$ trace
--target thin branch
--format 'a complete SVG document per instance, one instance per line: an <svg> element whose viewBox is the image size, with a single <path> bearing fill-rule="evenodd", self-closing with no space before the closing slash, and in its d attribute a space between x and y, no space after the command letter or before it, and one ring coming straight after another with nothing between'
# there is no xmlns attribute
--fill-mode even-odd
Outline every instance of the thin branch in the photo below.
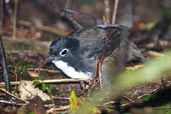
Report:
<svg viewBox="0 0 171 114"><path fill-rule="evenodd" d="M56 28L44 25L40 25L42 26L36 26L36 29L41 30L47 32L49 32L55 34L64 36L65 35L69 33L70 32L67 32L57 29ZM22 20L21 19L18 23L18 24L23 26L30 27L34 25L30 22Z"/></svg>
<svg viewBox="0 0 171 114"><path fill-rule="evenodd" d="M51 113L53 113L55 111L64 111L69 109L70 108L69 105L65 105L67 106L61 106L57 108L52 108L48 110L47 111L48 114Z"/></svg>
<svg viewBox="0 0 171 114"><path fill-rule="evenodd" d="M78 79L54 79L50 80L42 80L44 81L41 80L38 82L43 83L47 83L45 84L52 83L80 83L80 81L84 81L86 80ZM9 83L12 85L17 85L21 82L19 81L14 81ZM4 81L3 83L2 81L0 84L1 87L5 85Z"/></svg>
<svg viewBox="0 0 171 114"><path fill-rule="evenodd" d="M1 88L0 87L0 91L10 96L11 97L15 98L25 103L28 103L28 101L22 99L17 96L14 95L5 90ZM13 103L13 102L12 101L12 103Z"/></svg>
<svg viewBox="0 0 171 114"><path fill-rule="evenodd" d="M71 9L71 6L72 0L67 0L65 5L65 9Z"/></svg>
<svg viewBox="0 0 171 114"><path fill-rule="evenodd" d="M104 0L105 11L104 14L104 24L110 24L111 22L110 15L111 17L110 12L110 2L109 4L110 0Z"/></svg>
<svg viewBox="0 0 171 114"><path fill-rule="evenodd" d="M43 71L51 73L62 73L60 71L51 69L41 68L27 68L28 71L32 71L35 72L39 71Z"/></svg>
<svg viewBox="0 0 171 114"><path fill-rule="evenodd" d="M16 103L18 102L4 100L0 100L0 103L3 104L13 105L17 106L21 106L25 104L26 103Z"/></svg>
<svg viewBox="0 0 171 114"><path fill-rule="evenodd" d="M101 68L106 55L106 49L110 39L111 39L113 34L115 31L113 28L112 30L110 30L108 35L105 41L104 48L103 46L102 54L100 58L99 65L98 63L99 67L98 66L99 70L98 68L99 73L98 75L100 76L98 76L100 81L100 87L102 88L103 83L102 82L102 73Z"/></svg>
<svg viewBox="0 0 171 114"><path fill-rule="evenodd" d="M16 25L17 21L17 12L18 4L18 0L14 0L15 3L14 10L13 23L13 34L12 38L15 39L16 39L16 27L17 23Z"/></svg>
<svg viewBox="0 0 171 114"><path fill-rule="evenodd" d="M120 0L115 0L113 12L112 20L112 24L115 24L116 20L116 15L118 7L119 1Z"/></svg>
<svg viewBox="0 0 171 114"><path fill-rule="evenodd" d="M105 41L105 42L104 46L102 50L102 54L99 59L98 57L96 60L95 75L92 82L90 88L91 86L91 88L95 86L92 86L97 84L94 82L98 82L95 80L99 79L100 83L100 85L101 89L103 84L102 83L102 78L101 67L103 63L106 53L107 52L105 52L110 39L111 39L113 34L115 31L115 29L112 29L109 33Z"/></svg>
<svg viewBox="0 0 171 114"><path fill-rule="evenodd" d="M99 63L99 76L100 88L104 87L103 86L102 73L102 68L101 70L102 66L102 63ZM103 59L104 61L104 58Z"/></svg>
<svg viewBox="0 0 171 114"><path fill-rule="evenodd" d="M104 48L103 46L102 54L100 59L100 63L103 63L103 61L105 57L106 53L106 49L110 39L111 39L113 34L116 30L117 29L113 29L111 30L110 30L108 35L105 41Z"/></svg>
<svg viewBox="0 0 171 114"><path fill-rule="evenodd" d="M2 63L1 61L3 69L4 80L5 82L5 87L8 92L11 92L11 88L9 78L7 67L6 60L5 50L3 45L2 38L2 26L1 27L0 30L1 28L0 39L0 47L1 59ZM4 14L2 6L1 9L2 8L1 10ZM1 16L1 21L2 19L3 20L3 16ZM0 25L2 25L2 22L2 21L0 22L1 24ZM2 3L2 0L1 1Z"/></svg>
<svg viewBox="0 0 171 114"><path fill-rule="evenodd" d="M99 76L99 59L100 58L96 57L96 61L95 70L94 77L90 86L90 88L94 88L95 86L95 84L96 86L99 81L97 81L97 80Z"/></svg>

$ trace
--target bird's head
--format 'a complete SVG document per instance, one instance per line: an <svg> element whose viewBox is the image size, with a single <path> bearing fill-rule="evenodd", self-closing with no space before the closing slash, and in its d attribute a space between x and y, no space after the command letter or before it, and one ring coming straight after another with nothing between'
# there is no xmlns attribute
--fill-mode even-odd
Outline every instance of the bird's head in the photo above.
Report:
<svg viewBox="0 0 171 114"><path fill-rule="evenodd" d="M69 77L74 78L90 79L92 75L92 73L88 72L84 72L79 68L82 61L78 59L80 54L79 52L80 44L79 40L73 38L61 37L51 43L50 48L49 55L46 60L45 63L46 64L52 63L56 66L55 67L62 71L65 75Z"/></svg>
<svg viewBox="0 0 171 114"><path fill-rule="evenodd" d="M62 37L60 38L59 38L51 43L50 46L49 55L45 62L45 63L49 63L55 61L63 61L65 62L72 58L74 54L75 55L76 54L79 47L79 42L78 40L73 38Z"/></svg>

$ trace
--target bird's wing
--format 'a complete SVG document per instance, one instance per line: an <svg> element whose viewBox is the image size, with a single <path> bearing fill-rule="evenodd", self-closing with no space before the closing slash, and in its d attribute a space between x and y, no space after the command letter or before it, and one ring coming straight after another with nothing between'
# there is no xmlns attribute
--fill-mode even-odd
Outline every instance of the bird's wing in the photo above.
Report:
<svg viewBox="0 0 171 114"><path fill-rule="evenodd" d="M121 36L120 28L112 27L105 28L99 27L96 27L92 28L88 28L76 31L73 32L68 35L69 37L78 39L80 42L81 46L82 46L81 50L83 53L85 49L86 51L86 55L89 57L91 57L95 55L101 56L102 52L103 49L105 45L106 45L106 51L105 49L106 56L110 55L118 46L119 48L120 42L120 34ZM105 43L108 38L110 39L107 45L105 44Z"/></svg>

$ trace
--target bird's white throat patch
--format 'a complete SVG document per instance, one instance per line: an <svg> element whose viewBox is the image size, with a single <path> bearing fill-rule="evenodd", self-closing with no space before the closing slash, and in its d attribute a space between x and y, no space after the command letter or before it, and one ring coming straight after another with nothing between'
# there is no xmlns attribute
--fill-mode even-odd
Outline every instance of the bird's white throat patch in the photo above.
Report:
<svg viewBox="0 0 171 114"><path fill-rule="evenodd" d="M94 75L90 72L85 72L85 73L80 71L76 71L73 67L69 66L66 62L61 61L57 61L53 60L52 63L58 68L63 71L63 73L67 75L68 77L73 78L77 78L84 79L89 80L87 79L92 79L92 75Z"/></svg>

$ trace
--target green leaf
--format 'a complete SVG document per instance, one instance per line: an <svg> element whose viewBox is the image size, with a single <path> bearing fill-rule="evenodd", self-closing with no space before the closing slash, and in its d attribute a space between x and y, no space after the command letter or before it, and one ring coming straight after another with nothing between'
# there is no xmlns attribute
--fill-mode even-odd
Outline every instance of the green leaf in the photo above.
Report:
<svg viewBox="0 0 171 114"><path fill-rule="evenodd" d="M146 29L150 30L153 29L156 24L155 22L150 22L146 24Z"/></svg>
<svg viewBox="0 0 171 114"><path fill-rule="evenodd" d="M71 91L70 97L68 98L70 98L69 101L70 105L70 109L71 113L74 113L75 111L78 107L78 106L81 102L81 100L76 96L75 91Z"/></svg>

